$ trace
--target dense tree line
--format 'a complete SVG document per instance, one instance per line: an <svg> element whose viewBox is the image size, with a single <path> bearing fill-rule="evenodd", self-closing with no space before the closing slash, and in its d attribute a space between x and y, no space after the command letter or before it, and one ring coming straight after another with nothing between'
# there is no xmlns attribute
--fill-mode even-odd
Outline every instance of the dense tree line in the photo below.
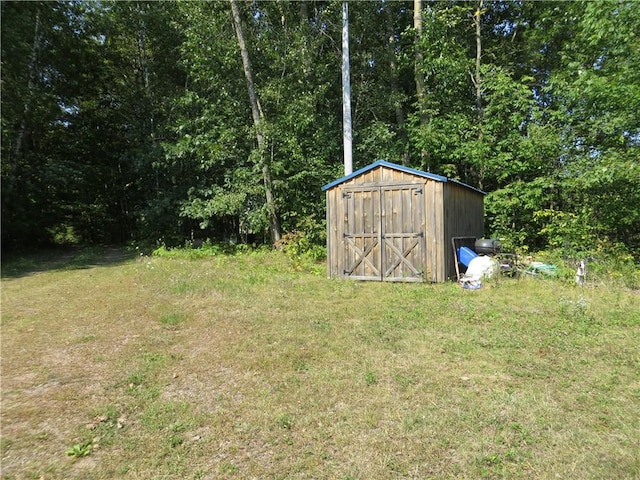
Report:
<svg viewBox="0 0 640 480"><path fill-rule="evenodd" d="M192 237L253 236L271 242L278 232L300 231L319 239L324 229L324 198L320 187L342 175L341 1L281 1L221 2L86 2L80 1L2 2L2 244L7 248L57 241L110 242L149 241L179 244ZM640 240L640 11L632 1L483 1L372 1L350 3L351 74L355 169L381 158L459 179L486 191L487 233L505 238L511 245L581 249L616 244L635 249Z"/></svg>

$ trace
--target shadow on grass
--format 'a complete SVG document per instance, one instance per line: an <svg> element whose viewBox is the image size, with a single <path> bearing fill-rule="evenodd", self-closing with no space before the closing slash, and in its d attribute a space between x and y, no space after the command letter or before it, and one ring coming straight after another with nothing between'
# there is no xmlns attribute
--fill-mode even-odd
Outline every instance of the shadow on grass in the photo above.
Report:
<svg viewBox="0 0 640 480"><path fill-rule="evenodd" d="M32 252L3 254L2 258L1 275L2 279L23 277L36 273L59 270L72 270L115 265L123 263L135 258L136 254L123 247L113 246L93 246L89 247L65 247L51 248Z"/></svg>

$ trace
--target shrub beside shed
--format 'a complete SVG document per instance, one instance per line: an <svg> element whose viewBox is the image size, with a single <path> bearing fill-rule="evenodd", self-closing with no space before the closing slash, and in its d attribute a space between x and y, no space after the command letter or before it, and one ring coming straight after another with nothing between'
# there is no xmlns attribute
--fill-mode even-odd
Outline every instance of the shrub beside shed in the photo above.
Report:
<svg viewBox="0 0 640 480"><path fill-rule="evenodd" d="M380 160L355 172L325 185L327 212L327 253L328 275L333 278L342 277L363 280L390 281L423 281L440 282L456 276L451 237L482 237L484 229L483 192L467 185L444 177Z"/></svg>

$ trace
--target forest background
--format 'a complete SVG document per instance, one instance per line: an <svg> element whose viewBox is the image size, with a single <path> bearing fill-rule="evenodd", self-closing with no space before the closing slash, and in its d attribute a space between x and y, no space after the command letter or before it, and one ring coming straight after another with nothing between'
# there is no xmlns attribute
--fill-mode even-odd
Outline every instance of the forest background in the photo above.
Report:
<svg viewBox="0 0 640 480"><path fill-rule="evenodd" d="M260 1L236 3L240 23L234 21L231 2L2 1L2 250L56 243L148 243L171 246L202 238L273 242L287 232L298 232L311 244L323 244L325 224L323 185L344 175L342 153L341 52L342 1ZM354 169L382 159L458 179L485 191L486 232L515 248L560 249L566 252L607 250L637 256L640 234L640 10L632 1L414 1L349 2ZM247 66L251 71L260 113L257 123L247 90ZM243 33L250 64L243 64L237 33Z"/></svg>

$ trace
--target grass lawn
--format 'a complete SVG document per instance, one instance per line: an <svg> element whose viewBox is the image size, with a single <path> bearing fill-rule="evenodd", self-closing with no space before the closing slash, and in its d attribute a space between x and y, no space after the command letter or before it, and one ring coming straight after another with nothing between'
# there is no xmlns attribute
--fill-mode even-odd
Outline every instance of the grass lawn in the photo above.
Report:
<svg viewBox="0 0 640 480"><path fill-rule="evenodd" d="M265 252L194 259L159 257L119 258L98 262L90 256L3 264L1 348L1 470L3 479L374 479L425 478L640 479L640 292L604 283L580 288L559 280L527 278L494 280L478 291L466 291L453 284L394 284L328 280L323 272L297 268L282 253Z"/></svg>

